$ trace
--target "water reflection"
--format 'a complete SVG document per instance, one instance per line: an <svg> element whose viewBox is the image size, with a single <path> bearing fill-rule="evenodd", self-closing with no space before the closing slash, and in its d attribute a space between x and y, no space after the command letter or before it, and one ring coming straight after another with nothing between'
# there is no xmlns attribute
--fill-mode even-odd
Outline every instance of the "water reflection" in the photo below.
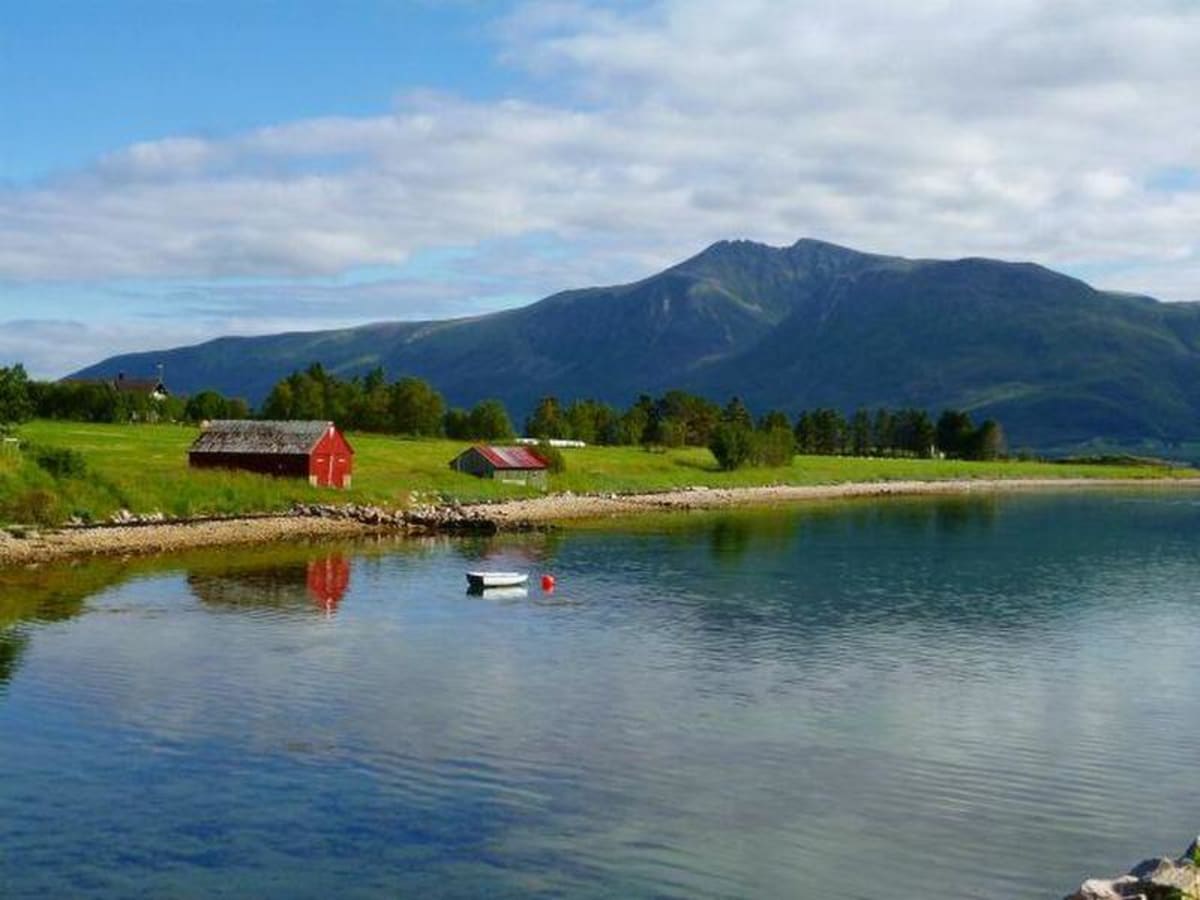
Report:
<svg viewBox="0 0 1200 900"><path fill-rule="evenodd" d="M1148 546L1184 567L1197 559L1198 549L1191 536L1200 531L1200 504L1165 504L1141 493L1127 496L1049 495L1005 497L904 498L831 503L771 511L745 511L673 517L600 532L610 549L605 572L595 573L630 592L630 598L659 610L668 595L672 614L686 604L696 617L682 625L710 631L725 639L738 630L768 628L790 640L815 641L858 626L901 627L928 623L978 632L1038 629L1047 621L1084 614L1089 607L1109 606L1125 584L1141 579L1140 595L1171 578L1182 577L1172 565L1160 566L1157 579L1141 567ZM569 546L559 567L568 571L576 564ZM1144 539L1131 544L1125 533L1137 528Z"/></svg>
<svg viewBox="0 0 1200 900"><path fill-rule="evenodd" d="M877 896L878 870L860 861L886 858L892 893L929 898L1063 896L1082 876L1175 844L1193 823L1194 748L1200 739L1200 631L1192 588L1200 574L1200 506L1109 497L886 501L622 523L619 531L206 552L110 569L78 567L0 601L0 678L22 668L0 698L0 841L0 893L33 896L200 896L225 892L280 896ZM498 568L554 567L560 593L489 603L463 597L462 571L482 559ZM954 879L928 878L952 858Z"/></svg>
<svg viewBox="0 0 1200 900"><path fill-rule="evenodd" d="M303 612L315 609L331 614L338 608L350 585L351 563L348 557L339 552L291 562L257 561L249 565L228 565L209 571L192 569L186 576L187 585L195 597L209 608L238 611L253 610L298 611Z"/></svg>
<svg viewBox="0 0 1200 900"><path fill-rule="evenodd" d="M3 690L15 672L21 655L29 640L27 635L11 628L0 631L0 690Z"/></svg>
<svg viewBox="0 0 1200 900"><path fill-rule="evenodd" d="M24 626L40 623L61 622L79 615L89 597L127 577L125 570L119 563L108 561L100 564L68 565L45 568L0 569L0 689L15 675L31 637Z"/></svg>

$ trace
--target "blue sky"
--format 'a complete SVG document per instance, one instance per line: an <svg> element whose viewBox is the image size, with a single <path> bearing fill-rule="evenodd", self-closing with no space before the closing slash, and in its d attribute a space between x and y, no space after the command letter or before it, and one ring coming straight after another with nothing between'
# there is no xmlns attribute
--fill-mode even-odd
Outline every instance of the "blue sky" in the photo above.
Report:
<svg viewBox="0 0 1200 900"><path fill-rule="evenodd" d="M603 3L575 0L341 2L30 2L0 5L0 364L21 360L38 376L58 376L112 353L187 343L223 334L347 326L369 321L466 315L526 302L559 289L640 278L723 238L746 237L780 245L808 236L910 257L979 255L1035 260L1107 286L1178 300L1200 300L1200 131L1193 104L1200 91L1200 7L1160 0L1137 4L1048 0L802 3L791 0L653 0Z"/></svg>
<svg viewBox="0 0 1200 900"><path fill-rule="evenodd" d="M219 137L267 123L333 114L366 116L389 109L398 92L425 85L475 98L498 97L519 87L519 73L497 62L488 24L504 5L466 2L386 2L358 3L177 0L130 2L27 0L6 4L0 16L0 108L5 109L6 137L0 148L0 177L11 182L32 179L85 165L98 156L130 144L174 134Z"/></svg>

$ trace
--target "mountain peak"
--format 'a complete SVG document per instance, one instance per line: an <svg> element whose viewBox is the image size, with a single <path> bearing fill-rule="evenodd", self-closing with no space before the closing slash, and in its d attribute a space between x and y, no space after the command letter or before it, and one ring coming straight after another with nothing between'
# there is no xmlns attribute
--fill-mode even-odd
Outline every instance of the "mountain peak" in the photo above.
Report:
<svg viewBox="0 0 1200 900"><path fill-rule="evenodd" d="M552 301L458 321L451 327L412 323L342 332L266 336L113 358L78 373L85 378L148 370L165 361L173 390L184 393L213 388L259 401L279 378L317 361L345 377L382 364L389 375L411 374L428 379L455 405L470 405L485 396L499 396L518 417L547 393L565 400L588 396L623 405L639 393L679 388L720 400L736 393L756 410L911 405L933 410L950 407L1001 420L1016 446L1050 447L1094 439L1200 438L1200 308L1096 291L1083 283L1035 265L974 258L942 261L870 254L810 237L780 248L749 240L719 240L691 258L632 284L563 292Z"/></svg>

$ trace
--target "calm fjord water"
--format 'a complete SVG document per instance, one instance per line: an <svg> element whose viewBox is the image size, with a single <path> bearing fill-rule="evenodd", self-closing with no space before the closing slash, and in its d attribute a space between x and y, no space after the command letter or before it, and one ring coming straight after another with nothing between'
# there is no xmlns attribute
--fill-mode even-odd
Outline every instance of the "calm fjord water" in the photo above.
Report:
<svg viewBox="0 0 1200 900"><path fill-rule="evenodd" d="M447 541L278 548L0 574L0 896L104 897L701 896L983 898L1060 897L1087 875L1118 870L1151 853L1176 852L1200 826L1200 495L1153 491L859 503L629 524L624 528L485 542ZM466 596L462 571L486 558L487 565L555 572L560 590L507 598Z"/></svg>

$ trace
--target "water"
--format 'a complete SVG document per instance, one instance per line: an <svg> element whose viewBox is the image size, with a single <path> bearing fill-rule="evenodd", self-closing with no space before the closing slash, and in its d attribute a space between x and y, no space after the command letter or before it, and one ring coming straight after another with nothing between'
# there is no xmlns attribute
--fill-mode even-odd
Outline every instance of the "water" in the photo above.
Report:
<svg viewBox="0 0 1200 900"><path fill-rule="evenodd" d="M1200 658L1200 496L1163 491L970 499L846 503L781 512L669 518L571 534L514 539L285 547L0 574L0 896L110 897L711 896L979 898L1060 897L1087 875L1115 872L1152 853L1177 852L1199 828ZM559 591L511 598L468 597L462 572L480 563L556 573Z"/></svg>

